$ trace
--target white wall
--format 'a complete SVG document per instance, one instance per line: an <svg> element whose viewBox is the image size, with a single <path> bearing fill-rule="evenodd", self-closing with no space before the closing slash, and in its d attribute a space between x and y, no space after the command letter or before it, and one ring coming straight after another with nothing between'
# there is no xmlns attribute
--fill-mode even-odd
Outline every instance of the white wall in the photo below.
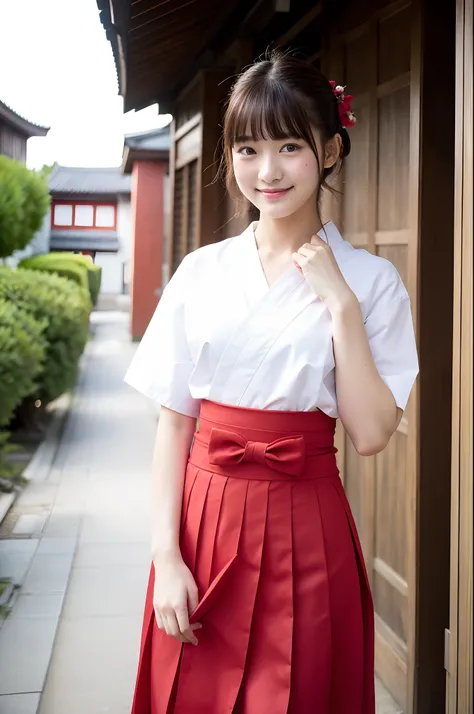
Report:
<svg viewBox="0 0 474 714"><path fill-rule="evenodd" d="M119 199L117 214L117 233L119 241L119 248L118 253L96 252L95 263L102 267L102 272L101 293L114 294L121 294L123 291L123 265L128 266L131 252L132 216L130 197ZM126 269L126 276L128 272Z"/></svg>

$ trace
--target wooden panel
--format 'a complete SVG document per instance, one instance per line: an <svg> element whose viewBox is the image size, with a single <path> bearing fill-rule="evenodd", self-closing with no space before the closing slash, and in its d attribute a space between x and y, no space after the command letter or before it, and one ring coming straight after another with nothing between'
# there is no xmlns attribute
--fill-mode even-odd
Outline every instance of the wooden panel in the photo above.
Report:
<svg viewBox="0 0 474 714"><path fill-rule="evenodd" d="M379 150L378 173L379 177L377 230L394 230L406 227L408 223L408 194L409 154L410 120L410 90L406 88L379 100Z"/></svg>
<svg viewBox="0 0 474 714"><path fill-rule="evenodd" d="M406 30L410 27L411 19L409 5L408 7L392 15L380 22L379 29L379 39L378 84L382 84L400 75L410 71L410 52L411 42L410 33Z"/></svg>
<svg viewBox="0 0 474 714"><path fill-rule="evenodd" d="M386 563L405 580L407 576L407 534L406 527L407 517L406 504L404 496L406 492L406 437L400 433L395 433L387 448L376 457L376 513L375 536L375 556Z"/></svg>
<svg viewBox="0 0 474 714"><path fill-rule="evenodd" d="M369 169L367 148L369 141L369 107L367 103L363 104L354 100L354 110L358 120L351 132L351 148L350 161L347 162L344 173L343 196L344 228L347 233L359 233L368 231L368 216L367 212L369 185Z"/></svg>
<svg viewBox="0 0 474 714"><path fill-rule="evenodd" d="M411 11L406 3L395 3L365 20L346 37L344 82L355 96L354 109L359 120L351 132L353 148L345 169L343 220L345 235L354 245L363 247L391 261L407 284L410 273L410 260L416 259L416 251L409 252L409 245L418 239L416 231L410 229L409 198L410 161L418 161L410 151L410 142L413 135L411 71ZM408 467L407 445L417 425L405 416L399 429L384 452L375 458L359 458L346 435L344 443L343 481L354 515L363 547L373 591L376 620L376 667L378 675L401 706L408 703L408 675L409 603L413 601L415 594L407 578L415 555L415 529L410 521L409 496L416 474L413 451L410 471Z"/></svg>
<svg viewBox="0 0 474 714"><path fill-rule="evenodd" d="M177 141L176 146L176 161L177 167L181 167L185 164L193 160L197 159L201 151L201 127L199 124Z"/></svg>
<svg viewBox="0 0 474 714"><path fill-rule="evenodd" d="M196 203L197 181L198 161L195 160L188 165L188 183L187 200L188 204L187 217L187 225L186 248L186 253L193 251L197 246L197 236Z"/></svg>

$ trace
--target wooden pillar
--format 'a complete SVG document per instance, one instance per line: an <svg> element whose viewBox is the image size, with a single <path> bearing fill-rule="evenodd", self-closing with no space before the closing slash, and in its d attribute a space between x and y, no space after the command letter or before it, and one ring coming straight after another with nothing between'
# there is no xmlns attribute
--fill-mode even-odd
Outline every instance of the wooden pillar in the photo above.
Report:
<svg viewBox="0 0 474 714"><path fill-rule="evenodd" d="M455 8L453 3L434 3L428 0L414 2L414 25L419 28L419 67L413 66L420 89L420 119L418 221L419 229L418 262L417 329L419 343L420 373L417 388L418 441L417 450L419 477L417 487L416 618L410 624L416 626L415 659L410 669L413 677L410 698L415 714L443 714L445 708L444 635L449 618L449 569L452 366L453 292L454 139L455 67Z"/></svg>
<svg viewBox="0 0 474 714"><path fill-rule="evenodd" d="M447 714L472 712L473 706L473 344L473 200L473 91L473 0L456 0L456 104L454 253L453 397L452 431L451 582L450 623L447 635Z"/></svg>
<svg viewBox="0 0 474 714"><path fill-rule="evenodd" d="M162 288L163 239L164 217L164 179L166 167L165 162L155 161L135 161L132 173L132 204L133 238L131 284L131 335L134 340L142 337L156 307Z"/></svg>

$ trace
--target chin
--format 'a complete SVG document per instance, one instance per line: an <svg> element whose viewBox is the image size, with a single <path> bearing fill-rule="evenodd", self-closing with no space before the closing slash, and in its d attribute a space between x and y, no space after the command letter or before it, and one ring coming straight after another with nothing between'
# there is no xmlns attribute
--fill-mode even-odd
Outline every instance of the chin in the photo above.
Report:
<svg viewBox="0 0 474 714"><path fill-rule="evenodd" d="M266 205L257 205L261 216L265 216L269 218L276 219L282 219L287 218L296 213L300 210L301 206L289 205L284 206L282 202L282 205L278 206L279 205L272 206Z"/></svg>

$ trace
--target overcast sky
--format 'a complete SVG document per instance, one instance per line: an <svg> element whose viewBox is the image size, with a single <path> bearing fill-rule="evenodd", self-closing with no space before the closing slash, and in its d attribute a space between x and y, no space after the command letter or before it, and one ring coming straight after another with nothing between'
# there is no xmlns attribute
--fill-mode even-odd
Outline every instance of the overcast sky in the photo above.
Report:
<svg viewBox="0 0 474 714"><path fill-rule="evenodd" d="M0 100L32 122L51 127L48 137L29 139L27 163L30 167L39 168L44 164L58 163L71 166L120 166L124 133L149 129L167 124L171 117L167 115L159 116L156 105L137 113L131 112L124 115L122 99L118 94L116 70L111 47L99 18L96 0L0 0Z"/></svg>

